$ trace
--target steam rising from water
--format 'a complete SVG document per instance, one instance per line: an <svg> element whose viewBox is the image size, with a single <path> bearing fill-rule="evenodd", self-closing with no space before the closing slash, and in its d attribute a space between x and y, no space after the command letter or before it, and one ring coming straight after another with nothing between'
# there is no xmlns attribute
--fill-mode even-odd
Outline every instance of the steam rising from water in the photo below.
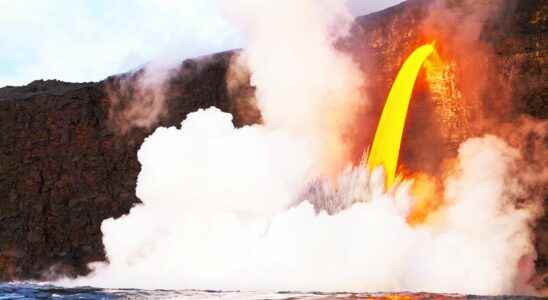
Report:
<svg viewBox="0 0 548 300"><path fill-rule="evenodd" d="M334 42L347 34L353 19L341 0L304 0L300 1L286 0L277 1L259 0L226 1L226 13L239 25L248 38L248 44L241 59L252 72L251 84L255 86L258 102L266 127L286 130L289 133L309 138L314 141L318 157L316 163L323 175L332 175L344 167L347 162L350 149L343 137L354 121L352 115L363 98L359 90L363 77L359 69L348 56L336 50L333 46ZM239 78L228 78L229 82Z"/></svg>
<svg viewBox="0 0 548 300"><path fill-rule="evenodd" d="M177 289L371 291L417 291L504 294L520 292L515 288L529 278L531 270L519 270L520 260L535 256L528 225L536 217L534 205L516 206L514 199L527 197L527 182L508 179L519 170L520 157L517 151L495 136L471 139L461 145L456 172L448 173L443 197L445 205L423 225L414 228L405 221L414 199L409 194L410 183L401 184L392 194L384 194L382 169L371 173L346 166L348 159L343 137L347 123L353 122L350 111L359 99L360 73L352 61L331 46L333 41L346 33L349 17L339 1L261 1L240 0L231 2L227 12L244 27L249 37L249 45L241 59L249 66L265 124L235 129L230 116L214 108L189 114L181 128L159 128L146 140L138 154L142 169L138 179L137 194L144 204L134 208L129 215L116 220L106 220L102 225L106 250L110 264L94 264L94 274L67 284L109 287L170 288ZM336 177L337 186L333 186L324 176ZM325 209L317 213L312 204Z"/></svg>
<svg viewBox="0 0 548 300"><path fill-rule="evenodd" d="M108 220L103 223L104 240L110 265L96 264L96 274L71 284L87 284L110 287L223 289L234 290L410 291L456 292L488 294L512 293L520 258L533 253L527 224L534 216L526 209L517 209L509 199L516 197L517 186L504 184L518 157L517 152L493 136L469 140L460 148L459 174L449 178L445 195L450 204L428 225L413 228L405 222L411 200L407 185L400 186L393 196L382 193L383 173L377 172L371 176L361 169L346 170L339 180L349 183L340 185L339 197L330 197L334 201L347 201L351 206L331 216L323 212L317 214L307 199L289 209L306 179L313 162L307 157L309 144L296 141L282 131L272 131L260 126L233 128L229 115L213 109L191 113L181 128L158 129L143 145L138 155L143 168L138 180L138 195L145 204L133 209L130 215L117 220Z"/></svg>

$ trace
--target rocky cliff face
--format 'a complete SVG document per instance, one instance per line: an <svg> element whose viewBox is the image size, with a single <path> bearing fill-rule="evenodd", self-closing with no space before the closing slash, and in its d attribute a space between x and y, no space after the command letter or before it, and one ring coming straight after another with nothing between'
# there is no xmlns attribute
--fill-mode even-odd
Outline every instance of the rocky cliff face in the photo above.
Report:
<svg viewBox="0 0 548 300"><path fill-rule="evenodd" d="M111 106L105 87L116 86L122 81L136 81L141 74L112 77L100 83L73 84L56 81L35 81L24 87L9 87L0 89L0 114L2 134L0 138L0 225L0 280L42 278L51 271L72 274L86 273L86 264L91 261L105 259L100 228L103 219L125 215L132 206L139 202L135 195L136 179L140 169L136 154L144 139L153 129L134 128L122 135L112 121ZM231 111L224 79L231 53L223 53L210 57L197 68L197 62L190 60L183 63L169 84L167 102L169 114L161 119L158 126L172 126L180 124L187 114L199 108L216 106L227 111Z"/></svg>
<svg viewBox="0 0 548 300"><path fill-rule="evenodd" d="M109 92L123 84L139 81L140 73L115 76L98 83L73 84L56 81L36 81L24 87L8 87L0 89L0 221L0 280L39 278L58 272L71 275L87 273L86 263L105 259L100 228L103 219L124 215L139 201L135 195L135 185L140 166L135 155L145 137L157 126L176 126L192 111L214 105L234 114L236 126L260 121L260 114L242 99L252 98L253 89L248 86L228 90L225 80L233 51L201 59L184 61L175 71L166 88L166 113L148 129L134 128L122 133L116 125L116 114L124 108L114 107ZM479 109L489 117L490 111L495 110L508 119L524 114L543 119L548 119L548 33L548 2L540 0L522 1L515 0L479 1L487 7L497 7L496 11L476 20L479 28L476 36L462 35L461 41L452 38L471 29L454 25L442 27L446 31L437 37L430 28L439 21L429 8L440 1L410 0L405 3L378 13L359 18L349 38L340 42L339 47L351 53L364 70L364 85L370 104L363 113L365 122L375 122L391 83L400 65L413 48L432 39L450 40L447 49L461 42L469 48L476 43L482 50L474 57L481 63L476 66L486 75L480 77L484 83L481 90L464 91L470 99L465 108L474 112L478 102L487 109ZM429 120L432 110L453 112L458 108L453 104L439 104L419 87L415 97L420 99L411 112L411 119L418 120L407 127L406 142L409 146L402 158L408 162L421 161L421 148L425 143L417 138L432 121L440 124L440 140L449 141L440 146L448 151L454 151L454 145L476 129L479 116L461 117L466 112L458 112L442 120ZM548 270L548 219L544 218L537 229L538 272ZM449 15L458 18L475 17L463 10L460 1L447 1ZM441 52L458 61L462 54L441 48ZM467 132L457 134L463 126L455 126L457 117L466 121ZM370 137L365 137L355 145L360 152ZM510 100L502 105L497 101L502 98Z"/></svg>

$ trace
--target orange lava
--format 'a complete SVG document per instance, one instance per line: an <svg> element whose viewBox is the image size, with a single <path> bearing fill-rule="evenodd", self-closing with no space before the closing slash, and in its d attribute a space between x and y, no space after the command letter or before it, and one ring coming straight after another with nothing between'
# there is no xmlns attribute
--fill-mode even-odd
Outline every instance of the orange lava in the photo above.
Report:
<svg viewBox="0 0 548 300"><path fill-rule="evenodd" d="M441 185L437 179L424 173L418 173L412 176L412 181L411 194L414 200L413 204L407 217L407 223L412 226L416 226L425 223L431 215L437 211L443 205L443 198L441 190Z"/></svg>

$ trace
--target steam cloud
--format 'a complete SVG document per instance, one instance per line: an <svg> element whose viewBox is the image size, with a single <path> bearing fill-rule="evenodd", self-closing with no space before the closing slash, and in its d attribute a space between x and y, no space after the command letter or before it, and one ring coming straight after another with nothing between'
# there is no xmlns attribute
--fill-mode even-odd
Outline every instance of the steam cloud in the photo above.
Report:
<svg viewBox="0 0 548 300"><path fill-rule="evenodd" d="M515 182L506 182L519 161L519 152L493 136L471 139L461 146L458 165L460 172L448 179L445 194L448 205L434 216L432 222L422 227L412 227L405 222L412 200L405 184L392 196L382 193L383 176L377 172L371 177L362 169L348 170L340 179L351 184L341 186L339 201L349 201L352 206L334 215L318 214L307 200L290 209L313 163L308 157L309 145L295 140L282 131L270 130L260 126L233 128L231 116L213 108L190 114L181 129L161 128L148 138L138 155L143 168L138 181L138 195L145 204L134 208L129 216L104 222L102 228L110 265L97 264L93 276L70 283L112 287L227 289L232 290L411 291L454 292L485 294L513 294L519 274L518 264L523 257L534 254L528 224L535 216L533 207L516 208L512 199L523 196L523 187Z"/></svg>
<svg viewBox="0 0 548 300"><path fill-rule="evenodd" d="M142 168L137 185L137 196L144 202L125 217L103 221L102 228L109 264L94 263L95 272L85 278L63 282L68 285L186 289L366 291L418 291L499 294L526 293L533 270L527 267L535 255L529 226L538 216L538 208L529 191L531 172L517 150L495 136L469 139L461 145L455 169L447 173L442 197L444 205L421 226L411 226L405 221L414 200L410 193L410 182L405 182L392 193L384 193L382 169L372 172L347 166L348 158L343 136L352 115L346 110L363 101L359 92L361 74L350 59L332 47L332 42L346 34L351 18L340 1L261 1L240 0L231 2L226 11L247 32L249 45L239 59L250 68L264 124L235 129L230 115L213 108L189 114L180 128L159 128L146 140L138 154ZM321 193L303 193L312 182ZM330 211L317 212L311 203ZM516 199L530 199L518 204Z"/></svg>
<svg viewBox="0 0 548 300"><path fill-rule="evenodd" d="M322 174L331 175L343 167L348 160L349 150L343 138L345 132L353 122L350 111L356 109L362 97L359 90L362 78L360 71L350 58L334 49L332 43L347 34L353 19L341 1L291 1L287 0L274 2L261 0L255 1L240 0L227 2L226 9L228 15L239 25L249 38L247 48L241 58L246 66L252 71L251 84L257 87L256 93L260 110L266 127L283 130L315 141L319 158L317 162L321 169ZM239 78L228 78L229 82ZM279 47L279 43L284 43L284 47Z"/></svg>

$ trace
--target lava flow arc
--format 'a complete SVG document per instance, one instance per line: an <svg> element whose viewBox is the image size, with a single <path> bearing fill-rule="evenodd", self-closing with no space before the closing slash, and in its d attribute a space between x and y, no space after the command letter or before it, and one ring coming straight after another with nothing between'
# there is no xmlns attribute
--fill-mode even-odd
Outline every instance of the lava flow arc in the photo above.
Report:
<svg viewBox="0 0 548 300"><path fill-rule="evenodd" d="M403 132L405 125L408 108L413 89L420 70L425 60L435 51L434 44L426 44L416 49L408 58L404 63L397 76L390 91L377 128L371 149L369 153L365 152L361 164L367 164L368 169L372 170L380 166L384 167L386 175L385 180L385 186L388 190L395 181L401 143Z"/></svg>

